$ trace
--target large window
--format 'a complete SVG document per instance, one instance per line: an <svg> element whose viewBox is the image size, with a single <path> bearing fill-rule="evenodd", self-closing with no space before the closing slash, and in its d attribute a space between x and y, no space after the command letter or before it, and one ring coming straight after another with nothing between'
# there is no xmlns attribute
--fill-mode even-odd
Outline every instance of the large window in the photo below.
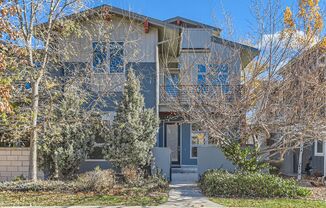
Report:
<svg viewBox="0 0 326 208"><path fill-rule="evenodd" d="M109 42L111 43L103 42L93 42L93 66L94 70L98 73L109 71L111 73L124 73L124 43L122 42Z"/></svg>
<svg viewBox="0 0 326 208"><path fill-rule="evenodd" d="M214 86L219 86L223 93L228 93L229 91L229 74L228 65L224 64L213 64L211 65L210 66L210 70L209 79L210 83Z"/></svg>
<svg viewBox="0 0 326 208"><path fill-rule="evenodd" d="M224 93L228 93L229 91L229 74L228 65L224 64L212 64L208 65L200 64L201 65L197 65L197 82L198 88L200 93L204 93L209 92L210 89L214 91L210 93L214 93L215 87L213 86L215 86L219 87L222 91Z"/></svg>
<svg viewBox="0 0 326 208"><path fill-rule="evenodd" d="M324 156L324 142L321 140L315 140L314 145L314 155L317 156Z"/></svg>
<svg viewBox="0 0 326 208"><path fill-rule="evenodd" d="M190 149L191 148L190 158L197 158L197 151L199 146L203 146L208 145L209 141L208 140L208 132L204 130L197 124L192 124L191 141Z"/></svg>
<svg viewBox="0 0 326 208"><path fill-rule="evenodd" d="M110 42L110 73L123 73L124 71L124 62L123 58L124 54L123 47L123 42Z"/></svg>
<svg viewBox="0 0 326 208"><path fill-rule="evenodd" d="M93 42L93 68L96 72L101 73L101 72L103 73L108 67L108 60L107 56L108 52L107 50L106 43L104 42Z"/></svg>
<svg viewBox="0 0 326 208"><path fill-rule="evenodd" d="M104 160L104 158L103 149L105 144L105 140L103 138L100 134L96 134L95 137L94 145L92 150L87 156L87 160ZM112 111L110 112L106 112L106 113L102 115L102 120L107 122L108 125L111 125L113 121L115 116L116 116L116 112Z"/></svg>
<svg viewBox="0 0 326 208"><path fill-rule="evenodd" d="M197 82L198 88L198 92L200 93L204 93L207 91L206 84L207 86L206 80L206 76L207 70L206 65L201 65L203 64L199 65L198 66Z"/></svg>
<svg viewBox="0 0 326 208"><path fill-rule="evenodd" d="M170 73L165 76L165 90L167 95L173 97L177 97L179 94L179 74L177 73Z"/></svg>
<svg viewBox="0 0 326 208"><path fill-rule="evenodd" d="M87 160L104 160L103 148L105 143L104 139L98 134L95 135L95 140L94 145L92 150L87 156Z"/></svg>

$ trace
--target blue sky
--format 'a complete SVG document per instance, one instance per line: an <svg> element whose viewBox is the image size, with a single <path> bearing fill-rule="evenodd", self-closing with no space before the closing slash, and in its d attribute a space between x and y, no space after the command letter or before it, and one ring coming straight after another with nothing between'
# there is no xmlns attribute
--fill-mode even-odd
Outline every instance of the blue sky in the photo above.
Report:
<svg viewBox="0 0 326 208"><path fill-rule="evenodd" d="M221 34L226 38L235 40L237 39L246 38L246 36L255 25L255 20L251 12L251 8L253 0L104 0L100 1L96 1L97 3L91 6L96 6L104 3L146 15L155 18L163 20L177 16L182 16L191 19L222 28L225 32ZM227 37L225 23L226 22L223 13L227 12L232 19L234 33L234 37ZM286 6L295 7L297 4L297 0L279 0L285 9ZM321 0L320 2L324 2L322 6L324 9L326 0Z"/></svg>

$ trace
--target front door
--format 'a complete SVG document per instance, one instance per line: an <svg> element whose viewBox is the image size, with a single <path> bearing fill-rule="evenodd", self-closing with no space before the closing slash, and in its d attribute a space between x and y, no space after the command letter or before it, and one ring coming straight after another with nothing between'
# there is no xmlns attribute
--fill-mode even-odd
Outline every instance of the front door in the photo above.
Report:
<svg viewBox="0 0 326 208"><path fill-rule="evenodd" d="M172 164L179 165L180 163L180 145L179 128L179 124L175 123L166 124L165 125L165 146L171 149L171 156Z"/></svg>

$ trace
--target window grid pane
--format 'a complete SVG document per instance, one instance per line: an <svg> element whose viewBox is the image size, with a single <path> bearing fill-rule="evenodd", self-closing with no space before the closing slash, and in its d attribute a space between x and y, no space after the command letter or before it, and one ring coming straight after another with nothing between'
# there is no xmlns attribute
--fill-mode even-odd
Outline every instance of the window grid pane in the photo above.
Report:
<svg viewBox="0 0 326 208"><path fill-rule="evenodd" d="M111 42L110 45L110 73L123 73L124 71L124 62L123 58L124 54L123 47L123 42Z"/></svg>

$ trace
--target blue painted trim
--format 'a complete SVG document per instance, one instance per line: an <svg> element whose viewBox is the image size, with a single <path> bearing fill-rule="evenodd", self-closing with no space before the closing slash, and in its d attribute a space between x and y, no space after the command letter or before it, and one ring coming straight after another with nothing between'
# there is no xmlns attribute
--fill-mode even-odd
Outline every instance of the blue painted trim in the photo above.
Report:
<svg viewBox="0 0 326 208"><path fill-rule="evenodd" d="M182 159L182 165L197 165L197 159L192 159L190 158L190 154L191 130L191 124L185 123L181 125L182 133L182 155L181 153Z"/></svg>

